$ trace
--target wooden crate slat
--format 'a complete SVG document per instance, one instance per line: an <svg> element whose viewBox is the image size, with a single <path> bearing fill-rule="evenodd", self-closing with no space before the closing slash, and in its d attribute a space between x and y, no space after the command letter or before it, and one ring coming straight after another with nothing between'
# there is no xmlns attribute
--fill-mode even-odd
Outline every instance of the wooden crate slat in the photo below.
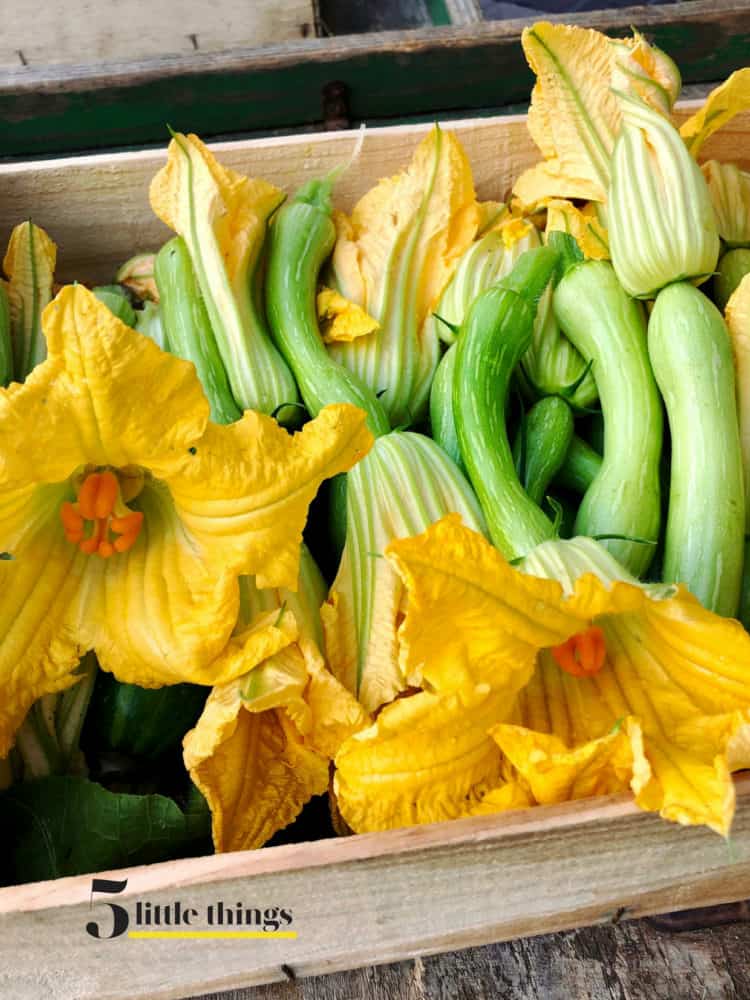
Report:
<svg viewBox="0 0 750 1000"><path fill-rule="evenodd" d="M12 227L30 216L58 242L58 276L60 281L110 281L119 265L135 252L158 248L170 234L151 212L148 201L149 182L165 160L165 147L155 150L0 165L0 245L5 245ZM359 133L338 132L318 135L235 141L211 145L226 165L254 176L264 177L291 192L307 180L321 176L350 157ZM505 197L518 173L538 160L538 152L529 137L523 116L499 116L448 123L462 139L472 165L478 195L483 199ZM380 178L395 173L406 165L416 142L431 126L427 124L368 129L358 163L338 181L333 199L345 211ZM750 148L745 137L750 134L750 113L745 113L715 135L705 147L704 156L750 164ZM684 102L677 117L697 108L701 102Z"/></svg>
<svg viewBox="0 0 750 1000"><path fill-rule="evenodd" d="M126 7L95 3L90 0L59 0L38 5L31 10L26 4L6 4L3 8L2 31L0 35L0 70L116 61L128 59L133 61L179 53L190 54L195 51L221 51L227 48L247 47L296 39L314 34L314 13L312 0L215 0L210 4L192 3L187 0L129 0Z"/></svg>
<svg viewBox="0 0 750 1000"><path fill-rule="evenodd" d="M4 122L3 155L33 154L105 146L161 142L167 120L175 128L213 135L296 126L322 121L322 88L337 79L349 87L352 118L363 120L469 109L495 108L527 100L533 80L520 47L520 33L528 21L523 20L309 40L257 50L234 50L219 54L198 52L130 63L37 70L20 68L0 75L0 121ZM568 15L551 19L587 25L616 34L627 34L632 24L642 29L677 60L687 83L718 80L747 63L750 50L750 0L731 0L718 6L710 0L689 0L685 3Z"/></svg>
<svg viewBox="0 0 750 1000"><path fill-rule="evenodd" d="M176 862L111 873L106 877L129 878L128 899L115 898L134 915L136 899L164 905L178 900L203 912L211 902L291 908L297 941L94 940L84 932L88 920L109 921L107 906L89 907L90 878L82 877L0 891L0 994L22 1000L139 1000L161 1000L285 979L284 964L301 977L495 941L624 919L664 910L742 899L750 894L750 778L739 780L740 795L730 844L705 829L680 827L639 811L622 796L399 831Z"/></svg>

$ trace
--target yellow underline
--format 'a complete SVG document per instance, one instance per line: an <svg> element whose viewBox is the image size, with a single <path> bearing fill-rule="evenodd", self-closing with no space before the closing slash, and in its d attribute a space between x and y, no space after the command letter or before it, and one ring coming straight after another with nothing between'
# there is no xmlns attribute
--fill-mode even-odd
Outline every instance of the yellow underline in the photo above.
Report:
<svg viewBox="0 0 750 1000"><path fill-rule="evenodd" d="M138 939L277 939L297 939L297 931L234 931L212 930L202 931L198 930L158 931L128 931L128 937Z"/></svg>

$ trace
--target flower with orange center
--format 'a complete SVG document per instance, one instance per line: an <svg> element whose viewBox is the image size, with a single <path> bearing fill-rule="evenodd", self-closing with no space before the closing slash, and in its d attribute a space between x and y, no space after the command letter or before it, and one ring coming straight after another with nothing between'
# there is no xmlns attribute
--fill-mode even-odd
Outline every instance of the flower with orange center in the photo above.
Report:
<svg viewBox="0 0 750 1000"><path fill-rule="evenodd" d="M6 754L29 706L39 697L71 686L80 656L94 648L102 667L123 681L149 687L182 682L221 684L245 673L278 643L274 616L265 615L234 635L240 606L239 575L256 576L259 587L296 587L302 527L321 480L349 469L368 449L372 440L360 411L348 405L330 406L293 436L271 418L249 411L232 426L215 426L193 365L162 352L152 341L124 325L83 286L67 286L42 315L49 357L23 383L0 390L0 593L0 758Z"/></svg>
<svg viewBox="0 0 750 1000"><path fill-rule="evenodd" d="M583 538L542 543L516 569L481 536L451 515L430 527L423 535L393 542L385 553L404 581L408 597L400 637L403 671L419 682L422 691L384 707L373 725L348 739L337 753L335 787L342 816L355 831L373 830L632 789L638 805L680 823L703 823L726 834L735 806L730 771L748 764L747 718L750 707L750 637L738 622L712 614L680 586L639 584L595 541Z"/></svg>

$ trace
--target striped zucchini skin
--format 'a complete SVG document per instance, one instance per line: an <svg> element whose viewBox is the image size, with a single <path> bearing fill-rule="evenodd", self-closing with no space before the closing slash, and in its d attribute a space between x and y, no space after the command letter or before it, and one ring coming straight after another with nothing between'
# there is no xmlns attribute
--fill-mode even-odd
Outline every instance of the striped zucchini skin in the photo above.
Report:
<svg viewBox="0 0 750 1000"><path fill-rule="evenodd" d="M623 290L609 262L588 260L571 267L559 283L554 294L554 310L563 331L592 366L604 419L604 445L602 466L582 500L575 526L576 535L620 535L632 539L658 540L661 519L659 467L662 444L662 407L648 355L643 307ZM602 543L633 574L640 577L648 570L656 546L622 539L609 539Z"/></svg>
<svg viewBox="0 0 750 1000"><path fill-rule="evenodd" d="M431 436L459 468L463 466L453 411L453 382L457 352L457 346L454 342L443 357L438 367L432 384L430 396L430 416Z"/></svg>
<svg viewBox="0 0 750 1000"><path fill-rule="evenodd" d="M481 503L493 544L509 559L525 555L539 543L555 535L554 526L527 494L519 481L506 431L505 407L512 375L531 340L538 301L551 277L559 255L549 247L529 251L520 258L513 271L502 283L489 289L476 299L463 326L459 339L453 386L453 406L459 443L464 464Z"/></svg>
<svg viewBox="0 0 750 1000"><path fill-rule="evenodd" d="M548 396L537 402L526 415L524 431L525 445L523 449L524 465L522 472L523 485L533 502L541 504L550 483L562 466L568 453L573 436L574 423L571 408L565 400L558 396Z"/></svg>
<svg viewBox="0 0 750 1000"><path fill-rule="evenodd" d="M4 286L0 283L0 385L7 386L13 379L14 375L13 352L11 334L11 327L10 308L8 296Z"/></svg>
<svg viewBox="0 0 750 1000"><path fill-rule="evenodd" d="M672 441L671 476L663 571L664 581L683 583L709 609L726 616L736 616L739 607L744 548L745 506L743 471L735 393L734 365L728 331L719 310L707 297L691 284L683 282L668 286L658 295L649 321L648 338L651 363L666 406Z"/></svg>

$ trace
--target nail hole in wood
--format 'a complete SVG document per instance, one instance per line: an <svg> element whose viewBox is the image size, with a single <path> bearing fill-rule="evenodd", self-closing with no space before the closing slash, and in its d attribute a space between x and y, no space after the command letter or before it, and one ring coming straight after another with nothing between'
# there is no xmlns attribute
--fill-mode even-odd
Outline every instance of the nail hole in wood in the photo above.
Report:
<svg viewBox="0 0 750 1000"><path fill-rule="evenodd" d="M21 63L23 66L27 66L28 62L24 54L21 50L17 50L17 54Z"/></svg>
<svg viewBox="0 0 750 1000"><path fill-rule="evenodd" d="M187 35L188 39L190 40L194 50L198 50L199 46L196 33L192 33Z"/></svg>
<svg viewBox="0 0 750 1000"><path fill-rule="evenodd" d="M288 981L296 981L296 975L292 967L286 964L282 964L280 967L282 972Z"/></svg>

